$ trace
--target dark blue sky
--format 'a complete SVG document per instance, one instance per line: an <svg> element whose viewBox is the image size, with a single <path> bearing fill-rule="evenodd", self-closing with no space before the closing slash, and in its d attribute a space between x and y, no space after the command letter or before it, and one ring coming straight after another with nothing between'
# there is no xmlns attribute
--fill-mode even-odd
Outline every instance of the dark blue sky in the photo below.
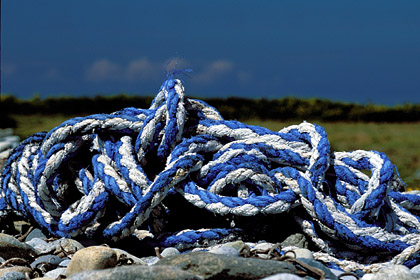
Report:
<svg viewBox="0 0 420 280"><path fill-rule="evenodd" d="M1 5L1 64L2 92L26 98L38 92L43 96L114 94L124 92L131 94L155 94L165 77L164 70L169 61L178 62L178 67L191 67L193 72L183 79L188 94L196 96L237 96L274 98L286 96L317 97L350 102L366 103L370 102L390 105L406 103L420 103L420 0L390 1L386 0L376 1L329 1L297 0L279 1L136 1L132 0L110 1L2 0Z"/></svg>

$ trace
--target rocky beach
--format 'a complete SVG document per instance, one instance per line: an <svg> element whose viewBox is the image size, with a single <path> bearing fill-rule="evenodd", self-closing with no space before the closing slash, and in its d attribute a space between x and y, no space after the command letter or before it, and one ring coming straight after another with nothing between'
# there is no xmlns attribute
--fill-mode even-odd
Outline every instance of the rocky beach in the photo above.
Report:
<svg viewBox="0 0 420 280"><path fill-rule="evenodd" d="M140 249L136 251L134 247L130 248L131 253L125 250L128 244L122 245L124 249L118 248L118 244L98 244L93 240L78 240L66 238L51 238L43 234L41 230L31 227L29 223L22 221L13 221L13 229L3 230L16 232L15 236L4 233L0 233L0 279L16 280L33 279L77 279L81 280L88 279L240 279L263 279L267 280L298 279L341 279L345 280L354 279L372 280L389 279L420 279L420 265L410 269L401 265L392 265L377 272L358 275L337 269L328 268L324 263L314 260L314 252L307 249L308 243L304 235L300 234L293 234L280 243L275 244L263 241L255 243L245 242L240 240L181 252L174 247L162 248L154 248L154 255L144 256L145 252ZM288 252L283 255L278 254L280 247Z"/></svg>

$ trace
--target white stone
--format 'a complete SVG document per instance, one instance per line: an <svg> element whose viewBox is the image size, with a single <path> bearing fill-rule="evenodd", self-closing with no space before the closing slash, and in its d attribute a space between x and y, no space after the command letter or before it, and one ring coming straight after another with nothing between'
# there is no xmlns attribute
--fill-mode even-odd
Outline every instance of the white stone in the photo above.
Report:
<svg viewBox="0 0 420 280"><path fill-rule="evenodd" d="M165 248L161 253L161 256L164 257L166 257L180 254L179 250L173 247L167 247L169 248Z"/></svg>
<svg viewBox="0 0 420 280"><path fill-rule="evenodd" d="M294 274L286 273L279 273L281 274L276 274L260 279L263 280L301 280L304 279Z"/></svg>
<svg viewBox="0 0 420 280"><path fill-rule="evenodd" d="M271 249L272 249L274 245L271 243L258 243L260 244L256 244L252 249L251 247L251 252L256 251L262 251L267 252Z"/></svg>
<svg viewBox="0 0 420 280"><path fill-rule="evenodd" d="M297 258L314 259L313 254L310 250L302 248L296 248L292 250L290 250L294 252L294 254L290 252L286 252L286 256L294 257Z"/></svg>
<svg viewBox="0 0 420 280"><path fill-rule="evenodd" d="M375 275L376 274L369 273L364 275L363 276L363 277L359 279L362 280L372 280Z"/></svg>
<svg viewBox="0 0 420 280"><path fill-rule="evenodd" d="M406 266L400 265L392 265L388 266L381 269L370 279L373 280L407 280L416 279L415 274L411 273L410 268L409 270Z"/></svg>
<svg viewBox="0 0 420 280"><path fill-rule="evenodd" d="M56 268L56 269L49 271L44 275L45 278L58 279L59 276L65 276L66 274L66 268Z"/></svg>
<svg viewBox="0 0 420 280"><path fill-rule="evenodd" d="M222 255L229 256L239 256L240 254L240 252L236 249L232 247L228 246L223 246L221 247L214 248L208 251L210 252L210 253Z"/></svg>

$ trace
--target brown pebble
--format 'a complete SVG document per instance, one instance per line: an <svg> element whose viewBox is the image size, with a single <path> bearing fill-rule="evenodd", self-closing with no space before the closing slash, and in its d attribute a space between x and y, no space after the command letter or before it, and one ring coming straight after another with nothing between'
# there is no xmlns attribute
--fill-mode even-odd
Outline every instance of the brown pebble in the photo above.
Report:
<svg viewBox="0 0 420 280"><path fill-rule="evenodd" d="M102 246L92 246L80 250L75 253L68 265L66 272L66 277L71 275L82 271L102 269L115 267L117 264L117 256L116 252L112 249L108 247Z"/></svg>
<svg viewBox="0 0 420 280"><path fill-rule="evenodd" d="M0 269L0 277L7 273L12 272L20 272L24 274L27 273L32 273L32 269L28 267L24 266L12 266L14 267L9 267Z"/></svg>

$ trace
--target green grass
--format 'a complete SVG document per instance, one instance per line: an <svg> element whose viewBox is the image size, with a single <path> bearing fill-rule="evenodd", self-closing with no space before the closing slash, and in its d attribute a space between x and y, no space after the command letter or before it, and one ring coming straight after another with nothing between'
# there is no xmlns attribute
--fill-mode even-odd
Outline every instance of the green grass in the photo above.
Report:
<svg viewBox="0 0 420 280"><path fill-rule="evenodd" d="M10 116L17 121L17 126L14 133L23 139L33 134L34 133L44 131L48 131L65 121L73 117L78 117L75 115L65 115L61 114L47 115L43 114L25 115L15 114Z"/></svg>
<svg viewBox="0 0 420 280"><path fill-rule="evenodd" d="M359 149L368 150L377 150L385 153L397 167L400 174L403 179L407 184L409 189L420 189L420 123L371 123L327 122L315 122L325 128L333 151L350 151ZM74 116L55 114L57 115L46 115L38 114L36 115L11 115L17 122L17 127L15 133L23 139L36 132L43 131L47 131ZM251 125L259 125L277 131L289 125L299 123L299 121L289 121L285 122L275 121L249 120L245 122Z"/></svg>

